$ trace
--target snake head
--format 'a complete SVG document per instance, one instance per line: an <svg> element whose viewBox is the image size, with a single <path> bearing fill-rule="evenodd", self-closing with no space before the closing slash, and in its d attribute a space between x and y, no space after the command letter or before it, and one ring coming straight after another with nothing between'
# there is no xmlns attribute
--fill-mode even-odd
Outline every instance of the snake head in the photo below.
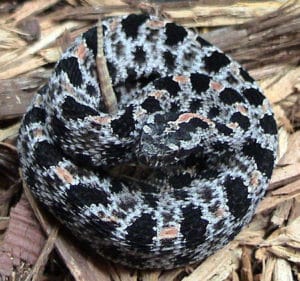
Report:
<svg viewBox="0 0 300 281"><path fill-rule="evenodd" d="M149 118L143 126L137 155L140 162L157 167L163 164L174 165L180 160L184 159L196 151L198 151L200 147L204 145L205 140L200 138L199 130L203 130L209 128L211 121L195 113L181 113L181 114L170 112L163 115L158 114L154 117Z"/></svg>

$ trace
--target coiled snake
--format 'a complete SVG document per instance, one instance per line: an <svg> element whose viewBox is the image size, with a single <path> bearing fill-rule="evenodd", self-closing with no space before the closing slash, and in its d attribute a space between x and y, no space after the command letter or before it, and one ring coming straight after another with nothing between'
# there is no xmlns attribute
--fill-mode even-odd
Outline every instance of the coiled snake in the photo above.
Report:
<svg viewBox="0 0 300 281"><path fill-rule="evenodd" d="M124 17L113 17L103 21L103 48L113 88L118 100L118 110L115 114L108 113L103 101L97 75L95 58L97 54L97 32L96 27L79 36L60 58L48 83L36 95L23 120L18 141L21 165L25 181L38 201L79 238L84 241L98 253L114 261L138 268L171 268L202 260L230 241L253 216L257 203L264 194L273 170L277 145L277 130L270 105L255 82L241 66L194 32L170 22L160 20L152 16L132 14Z"/></svg>

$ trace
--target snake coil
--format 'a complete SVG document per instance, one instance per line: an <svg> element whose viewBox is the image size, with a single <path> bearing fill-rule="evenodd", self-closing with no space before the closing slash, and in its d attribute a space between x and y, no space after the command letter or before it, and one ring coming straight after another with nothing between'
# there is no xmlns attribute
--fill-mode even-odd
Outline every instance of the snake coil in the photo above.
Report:
<svg viewBox="0 0 300 281"><path fill-rule="evenodd" d="M172 268L202 260L230 241L253 216L256 205L264 194L271 176L276 156L277 140L277 129L269 103L255 82L240 65L194 32L171 22L162 21L153 16L132 14L127 16L109 18L103 21L103 48L113 88L118 100L118 110L114 115L107 112L100 92L95 59L97 55L97 30L93 28L83 34L64 52L47 84L36 95L23 120L18 141L18 146L24 179L39 202L78 237L100 254L114 261L138 268Z"/></svg>

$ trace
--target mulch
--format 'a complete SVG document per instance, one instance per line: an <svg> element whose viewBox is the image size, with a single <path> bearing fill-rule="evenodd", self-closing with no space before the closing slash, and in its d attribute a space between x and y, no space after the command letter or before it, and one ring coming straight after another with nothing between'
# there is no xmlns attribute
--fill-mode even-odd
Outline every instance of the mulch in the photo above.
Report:
<svg viewBox="0 0 300 281"><path fill-rule="evenodd" d="M48 280L69 280L164 281L228 280L239 281L279 281L300 280L300 58L300 3L296 1L242 1L227 0L219 1L165 1L139 2L135 0L64 0L47 0L7 1L0 2L0 280ZM273 106L278 127L279 143L278 161L266 196L259 205L251 223L242 230L232 242L200 264L166 271L135 270L111 263L82 249L74 239L43 210L34 201L28 189L20 178L16 142L20 120L34 94L47 80L61 53L76 36L96 24L99 17L132 13L142 11L155 12L175 22L197 30L206 39L215 44L242 64L258 82Z"/></svg>

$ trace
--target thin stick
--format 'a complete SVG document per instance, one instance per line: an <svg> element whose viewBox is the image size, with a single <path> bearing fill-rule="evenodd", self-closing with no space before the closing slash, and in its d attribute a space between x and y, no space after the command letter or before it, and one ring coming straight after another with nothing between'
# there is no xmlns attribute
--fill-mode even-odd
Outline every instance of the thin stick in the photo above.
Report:
<svg viewBox="0 0 300 281"><path fill-rule="evenodd" d="M25 281L31 281L29 280L35 281L40 280L43 271L49 258L50 253L51 253L54 248L59 229L58 225L55 225L50 231L46 244L44 246L42 251L29 275L26 277Z"/></svg>
<svg viewBox="0 0 300 281"><path fill-rule="evenodd" d="M101 93L103 97L104 103L108 112L111 114L116 113L118 108L117 103L117 99L113 89L111 80L107 66L107 62L104 54L103 47L103 34L102 23L101 19L99 19L97 27L97 54L96 61L98 76L100 84Z"/></svg>

